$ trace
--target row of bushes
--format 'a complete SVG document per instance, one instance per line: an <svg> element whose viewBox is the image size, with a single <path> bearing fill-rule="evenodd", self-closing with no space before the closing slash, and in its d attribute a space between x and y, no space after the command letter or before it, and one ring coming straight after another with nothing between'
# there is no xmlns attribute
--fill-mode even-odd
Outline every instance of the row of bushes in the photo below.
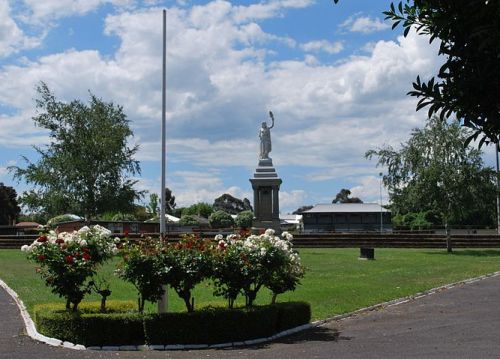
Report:
<svg viewBox="0 0 500 359"><path fill-rule="evenodd" d="M131 310L133 302L117 302L109 301L107 313L100 313L98 304L83 303L79 312L69 312L60 305L39 305L35 307L35 322L39 332L47 336L87 346L101 346L173 344L214 344L244 341L259 338L269 337L282 331L308 323L311 317L310 304L302 302L291 302L237 309L207 308L194 312L186 313L142 314Z"/></svg>

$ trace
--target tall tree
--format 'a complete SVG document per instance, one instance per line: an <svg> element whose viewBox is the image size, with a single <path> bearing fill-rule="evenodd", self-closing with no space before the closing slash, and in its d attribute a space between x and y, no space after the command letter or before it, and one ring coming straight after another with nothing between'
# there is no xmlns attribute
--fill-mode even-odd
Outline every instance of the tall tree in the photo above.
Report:
<svg viewBox="0 0 500 359"><path fill-rule="evenodd" d="M332 203L363 203L363 201L357 197L348 197L351 195L351 191L347 189L341 189L340 191L332 201Z"/></svg>
<svg viewBox="0 0 500 359"><path fill-rule="evenodd" d="M172 214L173 213L176 206L175 197L172 192L167 186L165 189L165 213L170 214ZM160 200L160 206L161 204L161 198Z"/></svg>
<svg viewBox="0 0 500 359"><path fill-rule="evenodd" d="M390 3L390 9L384 13L387 19L393 20L393 29L401 24L403 28L403 35L407 36L411 27L416 28L417 33L430 36L430 42L440 40L439 54L445 57L445 62L439 70L438 75L423 82L419 76L413 84L414 90L407 93L420 99L417 105L417 110L428 106L428 116L438 114L442 121L454 113L462 123L474 131L465 140L468 144L472 139L481 138L480 146L485 142L497 142L500 132L500 66L498 66L500 55L500 2L496 0L455 0L451 1L435 0L403 0L397 4ZM334 0L335 4L340 0Z"/></svg>
<svg viewBox="0 0 500 359"><path fill-rule="evenodd" d="M75 100L68 103L57 100L43 81L36 89L38 94L36 101L37 114L33 119L36 125L47 130L50 140L45 147L34 147L41 159L35 163L23 157L27 164L27 168L11 167L15 178L33 185L34 189L23 194L20 201L27 207L35 211L41 211L51 215L71 212L83 216L88 219L108 211L133 212L135 200L143 194L134 189L135 182L126 176L140 173L139 163L133 158L139 147L128 147L127 140L133 134L122 107L112 103L106 103L91 93L88 104Z"/></svg>
<svg viewBox="0 0 500 359"><path fill-rule="evenodd" d="M156 216L159 212L159 198L158 194L154 193L151 193L149 197L149 202L146 207L149 214L153 216Z"/></svg>
<svg viewBox="0 0 500 359"><path fill-rule="evenodd" d="M371 150L366 153L367 158L377 157L377 165L388 167L388 173L384 178L384 183L388 187L393 213L403 215L407 213L427 212L442 224L493 224L495 211L495 172L490 168L484 167L480 151L469 147L464 147L463 142L471 133L458 124L445 122L434 116L427 123L424 129L414 129L409 140L398 151L387 145L375 150Z"/></svg>
<svg viewBox="0 0 500 359"><path fill-rule="evenodd" d="M15 223L20 214L21 209L20 208L17 201L17 193L13 187L7 186L0 182L0 225L10 225Z"/></svg>
<svg viewBox="0 0 500 359"><path fill-rule="evenodd" d="M300 207L296 210L291 213L297 215L299 214L303 214L302 213L313 208L315 206L309 205L305 205Z"/></svg>
<svg viewBox="0 0 500 359"><path fill-rule="evenodd" d="M249 200L246 197L242 200L236 198L231 195L226 193L215 199L213 206L214 211L223 211L230 214L237 214L244 211L249 210L253 210Z"/></svg>
<svg viewBox="0 0 500 359"><path fill-rule="evenodd" d="M209 218L209 217L213 212L214 211L212 205L202 202L200 202L183 209L182 214L182 216L189 215L197 215L205 218Z"/></svg>

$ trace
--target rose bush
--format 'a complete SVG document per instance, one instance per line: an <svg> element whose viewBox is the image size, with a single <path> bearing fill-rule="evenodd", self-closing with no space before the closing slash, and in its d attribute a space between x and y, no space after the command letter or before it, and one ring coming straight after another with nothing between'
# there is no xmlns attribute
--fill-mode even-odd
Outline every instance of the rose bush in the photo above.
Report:
<svg viewBox="0 0 500 359"><path fill-rule="evenodd" d="M89 279L96 274L99 265L109 259L118 252L115 242L120 240L111 238L111 232L105 228L97 225L90 228L86 226L77 231L57 233L56 231L41 232L39 237L30 245L23 246L21 250L27 253L27 257L39 265L39 273L54 293L66 299L66 308L70 309L72 303L72 311L77 311L78 305L89 291Z"/></svg>
<svg viewBox="0 0 500 359"><path fill-rule="evenodd" d="M229 235L225 240L220 234L215 238L218 242L214 262L213 277L215 288L214 295L222 296L228 300L229 307L233 307L236 296L240 293L245 295L247 306L252 306L258 292L263 286L269 288L273 293L273 303L277 295L289 290L294 290L304 274L304 269L300 262L300 256L293 250L291 241L293 237L287 232L282 233L282 238L275 236L274 230L268 229L263 235L251 235L245 238L235 234Z"/></svg>

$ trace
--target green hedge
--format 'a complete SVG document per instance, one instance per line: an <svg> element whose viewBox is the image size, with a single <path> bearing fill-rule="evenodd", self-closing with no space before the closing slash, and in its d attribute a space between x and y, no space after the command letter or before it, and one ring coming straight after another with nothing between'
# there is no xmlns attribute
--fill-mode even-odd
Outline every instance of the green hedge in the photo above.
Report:
<svg viewBox="0 0 500 359"><path fill-rule="evenodd" d="M301 302L280 303L273 305L236 309L208 308L191 313L140 314L131 310L135 305L131 302L126 304L112 302L108 305L110 313L98 313L99 307L97 303L85 306L77 313L66 312L62 306L46 305L35 307L35 322L39 332L47 336L87 346L159 344L212 344L242 341L271 336L281 331L304 324L308 323L311 317L310 304Z"/></svg>

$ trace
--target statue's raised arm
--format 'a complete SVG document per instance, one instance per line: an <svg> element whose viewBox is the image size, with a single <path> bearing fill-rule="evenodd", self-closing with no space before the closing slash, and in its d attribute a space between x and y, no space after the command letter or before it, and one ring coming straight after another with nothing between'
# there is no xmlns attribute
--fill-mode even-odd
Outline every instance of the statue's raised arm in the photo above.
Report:
<svg viewBox="0 0 500 359"><path fill-rule="evenodd" d="M274 127L274 116L272 112L270 110L269 114L272 121L272 123L270 127L268 127L266 122L262 122L262 124L259 132L260 144L260 159L269 159L269 154L272 150L271 135L270 129Z"/></svg>
<svg viewBox="0 0 500 359"><path fill-rule="evenodd" d="M270 129L274 127L274 116L272 111L269 111L269 115L272 121L272 125L268 128Z"/></svg>

